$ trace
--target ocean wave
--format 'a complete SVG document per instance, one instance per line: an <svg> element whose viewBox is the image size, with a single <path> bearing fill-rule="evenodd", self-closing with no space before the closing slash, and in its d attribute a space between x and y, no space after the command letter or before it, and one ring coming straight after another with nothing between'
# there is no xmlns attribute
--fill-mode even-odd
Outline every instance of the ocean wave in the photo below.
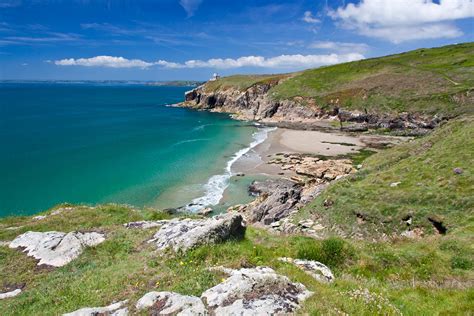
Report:
<svg viewBox="0 0 474 316"><path fill-rule="evenodd" d="M226 164L225 172L222 174L212 176L205 185L205 194L202 196L195 199L185 207L186 210L192 212L196 212L208 206L214 206L218 204L223 196L225 190L229 184L229 180L232 176L232 165L239 159L255 147L265 141L268 136L268 133L276 129L276 127L267 128L261 128L253 134L253 140L248 147L242 149L236 152Z"/></svg>
<svg viewBox="0 0 474 316"><path fill-rule="evenodd" d="M195 142L204 141L210 140L210 138L200 138L196 139L193 139L185 140L178 142L172 145L175 146L181 145L183 144Z"/></svg>

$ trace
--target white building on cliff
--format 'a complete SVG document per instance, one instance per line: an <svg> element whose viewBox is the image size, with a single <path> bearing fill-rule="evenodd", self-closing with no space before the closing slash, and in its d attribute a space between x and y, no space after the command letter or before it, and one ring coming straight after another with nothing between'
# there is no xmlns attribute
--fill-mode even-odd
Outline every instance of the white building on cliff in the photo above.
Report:
<svg viewBox="0 0 474 316"><path fill-rule="evenodd" d="M221 76L217 73L214 73L211 79L208 80L211 81L215 81L219 79L220 77Z"/></svg>

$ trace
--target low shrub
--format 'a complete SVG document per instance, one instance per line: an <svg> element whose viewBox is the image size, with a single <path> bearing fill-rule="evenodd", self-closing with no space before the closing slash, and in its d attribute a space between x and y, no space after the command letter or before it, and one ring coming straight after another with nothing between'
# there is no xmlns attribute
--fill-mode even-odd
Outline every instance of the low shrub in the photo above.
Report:
<svg viewBox="0 0 474 316"><path fill-rule="evenodd" d="M300 242L297 246L297 257L301 259L314 260L327 265L332 268L338 268L354 257L354 249L350 244L339 238L330 238L320 242L312 240L307 240Z"/></svg>

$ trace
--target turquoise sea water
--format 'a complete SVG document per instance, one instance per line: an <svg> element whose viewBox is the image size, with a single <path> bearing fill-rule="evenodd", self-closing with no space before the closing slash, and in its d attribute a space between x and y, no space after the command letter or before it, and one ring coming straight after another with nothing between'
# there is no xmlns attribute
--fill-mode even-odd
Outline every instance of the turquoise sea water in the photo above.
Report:
<svg viewBox="0 0 474 316"><path fill-rule="evenodd" d="M205 204L220 199L219 195L228 180L229 161L236 158L236 153L243 155L251 142L260 137L253 126L232 120L226 115L165 106L182 100L187 87L159 87L136 85L68 84L39 83L1 83L0 89L0 215L29 214L46 209L63 202L96 204L106 202L126 203L138 206L167 207L178 207L190 202Z"/></svg>

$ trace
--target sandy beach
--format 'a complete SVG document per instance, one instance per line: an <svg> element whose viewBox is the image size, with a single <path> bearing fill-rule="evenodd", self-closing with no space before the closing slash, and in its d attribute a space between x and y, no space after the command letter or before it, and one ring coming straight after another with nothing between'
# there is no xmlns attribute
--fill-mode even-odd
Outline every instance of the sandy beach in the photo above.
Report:
<svg viewBox="0 0 474 316"><path fill-rule="evenodd" d="M371 143L378 142L382 139L383 142L400 142L400 138L365 135L351 135L340 132L326 132L318 131L296 130L283 128L279 128L268 133L268 137L264 142L258 145L236 162L233 166L233 172L238 173L243 173L247 175L266 175L270 176L285 175L293 175L292 171L283 171L278 165L266 164L274 154L281 153L301 153L328 156L334 156L343 155L355 152L365 148L369 148L374 149L369 146Z"/></svg>

